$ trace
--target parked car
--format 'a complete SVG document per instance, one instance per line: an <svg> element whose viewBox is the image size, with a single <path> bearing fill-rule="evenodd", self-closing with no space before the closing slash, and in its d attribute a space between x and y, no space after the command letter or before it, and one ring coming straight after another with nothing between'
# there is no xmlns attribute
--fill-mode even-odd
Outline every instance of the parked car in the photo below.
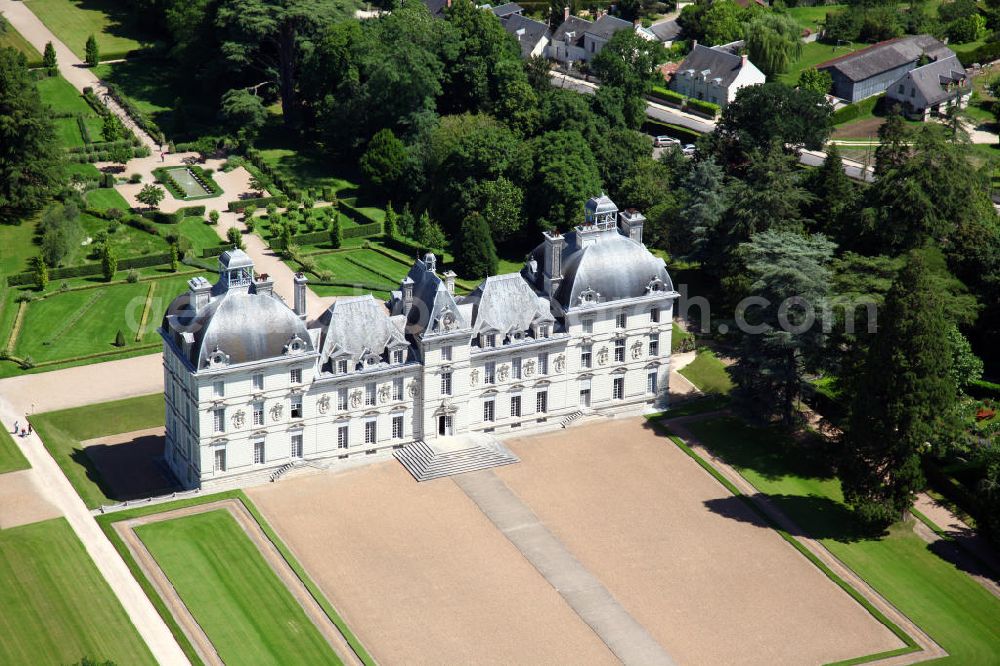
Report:
<svg viewBox="0 0 1000 666"><path fill-rule="evenodd" d="M684 155L689 157L694 155L696 148L694 144L687 144L682 147L682 152Z"/></svg>
<svg viewBox="0 0 1000 666"><path fill-rule="evenodd" d="M655 137L654 142L654 147L660 147L679 146L681 145L679 140L675 138L663 135Z"/></svg>

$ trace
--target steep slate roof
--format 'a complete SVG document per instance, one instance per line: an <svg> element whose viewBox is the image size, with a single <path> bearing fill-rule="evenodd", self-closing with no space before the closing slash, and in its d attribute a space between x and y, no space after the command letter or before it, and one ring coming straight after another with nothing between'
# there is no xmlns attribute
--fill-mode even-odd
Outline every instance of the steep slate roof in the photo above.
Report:
<svg viewBox="0 0 1000 666"><path fill-rule="evenodd" d="M651 25L649 29L657 39L663 42L676 40L680 35L683 30L675 18L670 20Z"/></svg>
<svg viewBox="0 0 1000 666"><path fill-rule="evenodd" d="M605 14L596 20L585 32L608 41L617 32L624 29L633 29L633 24L627 21Z"/></svg>
<svg viewBox="0 0 1000 666"><path fill-rule="evenodd" d="M742 68L743 61L742 56L702 45L698 43L679 66L678 72L693 70L696 75L705 72L708 80L719 78L722 86L727 87L734 81Z"/></svg>
<svg viewBox="0 0 1000 666"><path fill-rule="evenodd" d="M850 81L861 81L891 70L917 60L924 54L935 60L955 56L954 52L934 37L926 34L893 39L881 42L861 50L828 61L817 66L818 69L835 69Z"/></svg>
<svg viewBox="0 0 1000 666"><path fill-rule="evenodd" d="M321 347L321 366L333 355L345 350L356 362L366 350L381 355L388 346L405 344L405 339L402 329L403 317L390 317L386 312L385 307L370 294L361 296L338 298L320 317L316 323L322 328Z"/></svg>
<svg viewBox="0 0 1000 666"><path fill-rule="evenodd" d="M523 16L519 14L512 14L502 20L505 30L518 38L522 56L529 57L539 41L549 34L549 30L546 24ZM518 35L518 30L523 30L524 34Z"/></svg>
<svg viewBox="0 0 1000 666"><path fill-rule="evenodd" d="M582 43L584 33L589 31L592 25L591 21L574 16L570 16L557 28L553 35L553 41L565 41L567 32L573 32L574 36L572 43L577 44Z"/></svg>
<svg viewBox="0 0 1000 666"><path fill-rule="evenodd" d="M909 71L903 78L911 79L915 87L920 91L927 101L928 105L934 105L953 96L954 92L947 90L947 86L966 81L967 77L964 69L956 56L935 61Z"/></svg>
<svg viewBox="0 0 1000 666"><path fill-rule="evenodd" d="M539 297L519 273L487 277L476 289L461 300L462 305L473 304L473 335L483 331L497 331L503 334L519 331L526 332L535 321L554 321L545 298Z"/></svg>
<svg viewBox="0 0 1000 666"><path fill-rule="evenodd" d="M428 266L425 260L416 259L405 280L413 280L413 302L407 316L406 331L414 335L443 332L443 329L438 326L438 320L446 309L453 313L455 317L454 329L463 329L469 326L453 295L449 293L445 284ZM394 315L402 301L394 301Z"/></svg>
<svg viewBox="0 0 1000 666"><path fill-rule="evenodd" d="M424 3L431 15L436 18L444 18L444 11L449 5L448 0L423 0Z"/></svg>
<svg viewBox="0 0 1000 666"><path fill-rule="evenodd" d="M512 15L520 15L523 11L523 7L514 2L510 2L495 7L491 7L491 10L497 17L502 19Z"/></svg>

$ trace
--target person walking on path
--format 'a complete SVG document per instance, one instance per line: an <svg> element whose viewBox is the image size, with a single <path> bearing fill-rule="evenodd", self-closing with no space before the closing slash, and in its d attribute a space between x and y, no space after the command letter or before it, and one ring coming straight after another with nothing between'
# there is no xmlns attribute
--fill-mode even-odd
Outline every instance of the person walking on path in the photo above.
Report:
<svg viewBox="0 0 1000 666"><path fill-rule="evenodd" d="M28 422L28 435L34 434L33 433L33 426L29 420Z"/></svg>
<svg viewBox="0 0 1000 666"><path fill-rule="evenodd" d="M13 434L18 434L19 430L19 421L15 421L14 425Z"/></svg>

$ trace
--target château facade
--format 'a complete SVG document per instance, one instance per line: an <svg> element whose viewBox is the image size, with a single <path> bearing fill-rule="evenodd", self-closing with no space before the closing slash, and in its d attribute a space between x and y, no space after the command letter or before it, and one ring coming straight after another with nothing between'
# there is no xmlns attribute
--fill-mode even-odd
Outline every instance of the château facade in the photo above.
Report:
<svg viewBox="0 0 1000 666"><path fill-rule="evenodd" d="M173 300L162 322L166 415L165 460L184 487L210 486L251 474L267 474L300 460L334 464L425 441L478 432L500 436L560 427L562 420L588 413L629 414L664 405L669 372L673 299L677 297L664 263L642 244L643 215L633 210L621 211L604 195L587 201L584 221L570 233L546 232L520 272L488 277L469 295L456 295L454 272L439 273L433 253L416 262L386 304L370 295L340 298L315 321L306 321L306 278L296 275L292 308L276 295L268 275L255 275L250 257L236 249L220 256L220 278L214 285L203 278L189 280L189 291Z"/></svg>

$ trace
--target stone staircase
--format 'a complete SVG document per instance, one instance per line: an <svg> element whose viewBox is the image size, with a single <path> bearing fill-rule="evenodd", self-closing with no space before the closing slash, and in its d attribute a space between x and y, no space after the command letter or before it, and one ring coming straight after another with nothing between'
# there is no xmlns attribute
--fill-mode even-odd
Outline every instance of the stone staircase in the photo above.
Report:
<svg viewBox="0 0 1000 666"><path fill-rule="evenodd" d="M494 438L481 435L458 438L442 438L450 441L437 440L432 445L422 441L415 441L395 451L393 455L411 474L418 482L520 462L519 458Z"/></svg>
<svg viewBox="0 0 1000 666"><path fill-rule="evenodd" d="M285 464L270 474L270 481L275 482L283 476L294 469L305 465L307 461L300 459Z"/></svg>
<svg viewBox="0 0 1000 666"><path fill-rule="evenodd" d="M584 416L584 411L577 410L563 418L560 422L561 428L567 428L571 424Z"/></svg>

